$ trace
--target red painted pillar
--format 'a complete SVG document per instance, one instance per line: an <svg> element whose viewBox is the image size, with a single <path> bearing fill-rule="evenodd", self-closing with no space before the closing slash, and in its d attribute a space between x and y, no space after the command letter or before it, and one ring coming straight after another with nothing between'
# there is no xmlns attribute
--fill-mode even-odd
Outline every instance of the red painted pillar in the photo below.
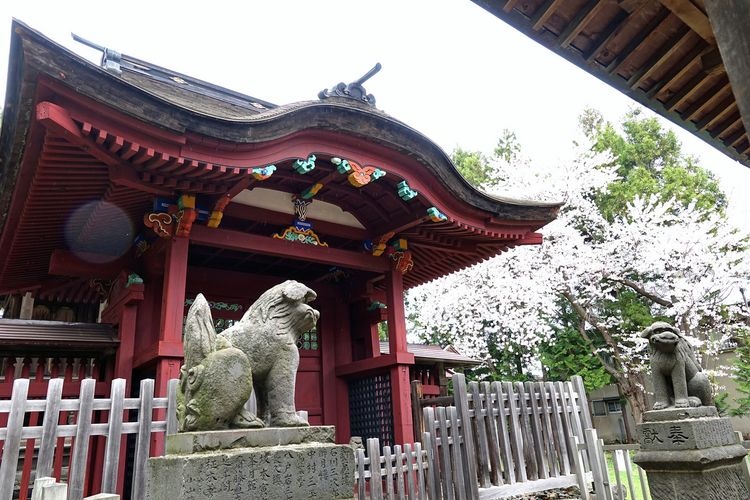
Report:
<svg viewBox="0 0 750 500"><path fill-rule="evenodd" d="M394 444L414 443L410 391L409 368L409 361L405 363L398 363L390 368L391 391L394 433ZM403 297L404 290L402 273L391 268L386 274L386 292L388 333L390 354L402 359L409 357L402 355L407 353L406 324ZM413 356L410 361L413 365Z"/></svg>
<svg viewBox="0 0 750 500"><path fill-rule="evenodd" d="M189 239L184 237L177 237L172 240L165 250L165 266L159 327L158 356L156 367L156 376L154 392L156 397L166 397L168 381L173 378L179 378L179 371L182 360L182 339L183 317L186 286ZM164 436L160 434L152 434L151 455L155 456L162 455L164 448ZM165 410L156 410L155 419L160 420L165 418Z"/></svg>
<svg viewBox="0 0 750 500"><path fill-rule="evenodd" d="M352 362L352 349L350 327L350 316L349 305L344 301L335 301L335 320L334 332L335 366L342 366ZM336 406L336 442L341 443L347 443L351 436L351 431L349 409L349 395L347 378L336 377L335 382ZM323 342L327 342L324 337Z"/></svg>

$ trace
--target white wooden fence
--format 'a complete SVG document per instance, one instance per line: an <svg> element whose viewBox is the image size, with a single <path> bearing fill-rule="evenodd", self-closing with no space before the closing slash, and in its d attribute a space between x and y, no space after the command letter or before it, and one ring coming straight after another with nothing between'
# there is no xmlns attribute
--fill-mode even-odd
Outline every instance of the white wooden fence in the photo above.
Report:
<svg viewBox="0 0 750 500"><path fill-rule="evenodd" d="M35 447L34 441L39 440L35 478L54 476L53 458L70 445L70 462L66 477L56 477L57 481L66 480L68 484L68 500L80 500L84 493L84 479L95 464L87 466L90 440L93 436L106 436L106 447L102 468L101 493L116 493L120 460L125 454L121 447L124 435L136 434L136 447L133 465L132 499L143 499L144 472L149 453L152 433L175 433L177 428L175 401L178 380L169 381L168 397L154 398L154 380L141 380L139 398L125 398L125 379L112 380L110 398L94 399L95 379L81 380L80 398L76 399L61 399L63 378L50 379L46 399L42 400L28 399L29 379L15 379L11 400L0 401L0 414L8 413L7 428L0 428L0 441L3 447L0 468L0 500L11 500L15 492L24 487L17 478L19 453L24 442L31 442L31 450ZM24 426L26 412L44 412L42 426ZM103 423L92 423L92 415L98 411L108 411L107 421ZM153 420L154 409L166 409L166 420ZM62 413L66 422L75 420L75 424L60 423ZM136 413L128 410L137 410L137 420L130 420ZM25 461L34 458L24 456Z"/></svg>
<svg viewBox="0 0 750 500"><path fill-rule="evenodd" d="M455 406L424 408L424 430L419 443L383 448L382 453L377 439L368 439L366 449L356 451L356 490L359 499L477 499L497 498L577 485L584 493L590 490L589 485L593 480L598 499L608 500L612 498L601 442L592 426L582 381L578 376L572 382L520 383L498 382L466 385L463 375L457 374L453 378Z"/></svg>

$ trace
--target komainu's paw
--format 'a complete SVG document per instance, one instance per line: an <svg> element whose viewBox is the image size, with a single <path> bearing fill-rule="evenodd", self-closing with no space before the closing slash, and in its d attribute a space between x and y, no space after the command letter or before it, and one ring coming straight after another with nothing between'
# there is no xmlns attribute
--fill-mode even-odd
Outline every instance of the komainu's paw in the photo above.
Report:
<svg viewBox="0 0 750 500"><path fill-rule="evenodd" d="M675 408L688 408L691 406L689 401L690 400L681 398L675 400Z"/></svg>
<svg viewBox="0 0 750 500"><path fill-rule="evenodd" d="M660 401L656 401L653 406L653 410L659 410L667 408L669 406L668 403Z"/></svg>
<svg viewBox="0 0 750 500"><path fill-rule="evenodd" d="M263 421L255 415L243 408L240 412L234 419L232 423L231 427L244 429L251 428L263 428L265 425Z"/></svg>
<svg viewBox="0 0 750 500"><path fill-rule="evenodd" d="M688 399L690 407L697 407L702 406L702 403L699 397L690 396Z"/></svg>
<svg viewBox="0 0 750 500"><path fill-rule="evenodd" d="M276 415L272 415L271 420L271 427L304 427L309 426L309 423L304 419L294 412L280 412Z"/></svg>

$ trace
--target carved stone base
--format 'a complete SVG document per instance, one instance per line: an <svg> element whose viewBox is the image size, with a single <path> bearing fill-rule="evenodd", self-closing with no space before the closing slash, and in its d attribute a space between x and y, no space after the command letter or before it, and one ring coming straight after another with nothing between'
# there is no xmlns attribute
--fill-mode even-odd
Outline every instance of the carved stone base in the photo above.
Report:
<svg viewBox="0 0 750 500"><path fill-rule="evenodd" d="M658 410L644 413L643 422L637 426L641 449L633 460L646 471L653 500L750 500L750 487L743 458L748 454L743 446L737 443L729 419L718 417L715 407L699 407L697 408Z"/></svg>
<svg viewBox="0 0 750 500"><path fill-rule="evenodd" d="M353 496L354 466L354 454L349 446L334 444L333 427L311 427L307 428L278 428L181 433L167 438L168 455L149 459L147 467L147 500L203 500L208 498L218 500L245 498L326 499L349 499Z"/></svg>

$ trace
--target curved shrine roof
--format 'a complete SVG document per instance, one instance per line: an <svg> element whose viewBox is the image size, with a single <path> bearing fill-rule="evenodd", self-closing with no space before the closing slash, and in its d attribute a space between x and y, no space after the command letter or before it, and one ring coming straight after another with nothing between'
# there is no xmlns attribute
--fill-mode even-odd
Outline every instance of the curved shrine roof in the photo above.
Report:
<svg viewBox="0 0 750 500"><path fill-rule="evenodd" d="M97 254L118 254L107 244L119 231L112 222L118 216L138 222L154 205L154 199L175 199L188 193L215 210L223 198L221 228L206 231L205 222L196 222L191 234L191 265L215 265L244 270L238 262L259 264L262 255L248 261L247 250L235 242L250 233L267 236L293 223L291 215L238 201L256 187L300 195L341 207L362 223L360 228L314 220L316 230L339 252L344 264L367 270L375 255L369 246L407 240L414 264L404 279L406 286L416 285L488 258L515 245L541 243L541 236L533 232L555 218L560 204L494 198L469 186L439 146L417 131L373 107L349 98L334 97L279 106L207 83L128 56L120 56L120 74L105 71L16 21L13 28L11 59L0 149L3 189L0 198L0 291L18 289L51 278L56 252L72 251ZM327 277L330 258L310 250L319 267L306 268L314 278ZM219 258L213 248L217 240L226 241ZM143 228L137 222L131 227L135 238ZM313 169L296 168L312 158ZM251 243L266 245L265 238ZM88 202L93 208L80 211Z"/></svg>

